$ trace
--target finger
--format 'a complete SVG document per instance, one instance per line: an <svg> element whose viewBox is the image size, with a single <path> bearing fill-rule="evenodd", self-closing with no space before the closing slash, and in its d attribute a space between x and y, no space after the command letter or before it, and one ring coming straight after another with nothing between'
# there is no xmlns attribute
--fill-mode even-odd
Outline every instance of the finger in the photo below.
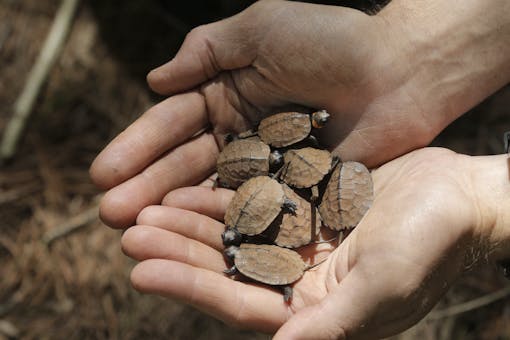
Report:
<svg viewBox="0 0 510 340"><path fill-rule="evenodd" d="M192 88L214 77L222 70L232 70L250 65L256 56L256 50L257 26L251 24L252 20L241 20L242 13L227 19L195 28L187 35L180 49L174 59L150 72L147 77L148 84L155 91L161 94L170 94Z"/></svg>
<svg viewBox="0 0 510 340"><path fill-rule="evenodd" d="M150 225L177 233L187 238L196 240L221 252L224 248L222 244L221 235L225 228L223 224L202 214L191 211L170 207L162 206L149 206L141 211L137 218L137 224Z"/></svg>
<svg viewBox="0 0 510 340"><path fill-rule="evenodd" d="M155 204L159 204L166 193L178 187L192 185L199 182L213 172L218 152L218 148L213 135L205 133L176 148L134 177L107 192L101 201L100 210L100 217L106 224L116 228L125 228L133 224L137 215L144 207Z"/></svg>
<svg viewBox="0 0 510 340"><path fill-rule="evenodd" d="M169 98L151 108L147 112L113 140L96 158L92 164L90 170L91 179L99 186L108 189L135 175L166 151L181 144L206 126L208 121L206 105L203 96L195 92L180 94Z"/></svg>
<svg viewBox="0 0 510 340"><path fill-rule="evenodd" d="M286 320L288 311L287 306L283 301L281 293L268 288L239 282L228 278L223 275L175 261L152 259L140 263L132 270L131 279L133 285L137 290L148 293L153 293L180 300L193 306L235 327L249 328L265 332L274 332Z"/></svg>
<svg viewBox="0 0 510 340"><path fill-rule="evenodd" d="M221 273L227 268L224 256L218 251L198 241L186 237L176 233L152 226L144 225L137 225L128 229L123 235L121 241L123 251L129 256L139 261L150 259L164 259L177 261L216 272Z"/></svg>
<svg viewBox="0 0 510 340"><path fill-rule="evenodd" d="M220 221L223 221L226 209L231 200L234 195L234 191L228 189L220 188L215 189L200 186L179 188L168 193L163 199L162 204L168 206L193 211L197 213L205 215Z"/></svg>

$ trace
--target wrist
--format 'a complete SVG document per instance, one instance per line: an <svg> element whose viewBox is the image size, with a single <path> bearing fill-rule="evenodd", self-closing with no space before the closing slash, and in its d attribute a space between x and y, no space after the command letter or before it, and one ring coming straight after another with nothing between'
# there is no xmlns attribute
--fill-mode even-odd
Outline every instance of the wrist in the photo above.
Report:
<svg viewBox="0 0 510 340"><path fill-rule="evenodd" d="M472 183L472 187L467 189L473 193L474 206L477 207L477 219L473 226L473 232L475 239L479 240L479 245L482 251L486 253L486 258L492 262L497 262L510 259L510 184L509 161L507 155L498 155L494 156L486 156L466 157L466 161L470 164L466 166L468 177Z"/></svg>
<svg viewBox="0 0 510 340"><path fill-rule="evenodd" d="M381 71L392 74L394 83L382 85L403 89L413 100L432 130L439 132L452 121L507 83L510 79L510 3L506 0L493 0L481 2L476 0L460 2L434 0L430 1L422 1L394 0L376 16L385 24L389 52Z"/></svg>

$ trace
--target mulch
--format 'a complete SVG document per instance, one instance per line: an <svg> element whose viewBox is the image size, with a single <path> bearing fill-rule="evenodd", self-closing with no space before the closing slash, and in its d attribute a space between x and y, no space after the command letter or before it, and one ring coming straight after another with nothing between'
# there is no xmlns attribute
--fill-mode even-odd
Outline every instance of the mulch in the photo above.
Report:
<svg viewBox="0 0 510 340"><path fill-rule="evenodd" d="M169 58L177 49L186 31L195 25L229 15L250 2L200 1L185 5L159 1L140 2L126 1L120 9L106 2L90 0L81 4L67 42L40 95L15 157L0 166L0 339L207 339L267 339L267 335L234 329L188 306L164 298L139 294L129 284L129 273L134 264L119 248L120 232L106 227L94 215L101 193L89 180L88 168L95 155L117 134L142 112L160 99L149 91L144 82L144 73ZM0 132L4 129L11 116L13 103L23 87L27 74L35 60L58 6L58 1L21 0L0 2ZM510 87L506 87L450 126L434 143L466 154L493 154L502 152L502 133L510 128ZM470 312L433 321L424 321L398 339L510 339L510 299L506 298ZM467 273L441 302L439 309L488 294L507 284L495 267L486 266ZM48 244L48 237L73 223L77 230L57 236ZM203 6L206 10L194 17L192 7ZM139 20L138 25L132 25L130 20ZM149 35L155 37L153 42L146 40Z"/></svg>

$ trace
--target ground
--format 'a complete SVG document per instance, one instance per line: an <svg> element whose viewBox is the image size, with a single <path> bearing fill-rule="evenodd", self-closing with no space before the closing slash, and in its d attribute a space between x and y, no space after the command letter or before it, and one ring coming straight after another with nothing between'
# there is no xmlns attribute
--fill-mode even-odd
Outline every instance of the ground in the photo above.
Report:
<svg viewBox="0 0 510 340"><path fill-rule="evenodd" d="M188 29L196 25L227 16L245 6L250 1L190 1L173 4L169 1L124 1L120 7L112 2L91 0L81 2L68 39L39 96L15 156L0 167L0 339L18 338L93 339L228 339L232 338L267 339L267 335L237 330L178 302L137 293L130 285L128 277L134 263L122 254L119 246L120 232L105 227L97 218L97 201L101 194L88 177L88 166L104 145L148 107L160 99L149 91L144 81L145 72L173 56ZM60 2L55 0L0 1L0 132L4 129L11 116L15 101L25 84L27 75L36 59ZM502 152L502 133L510 128L510 88L506 87L449 127L434 143L466 154L493 154ZM466 313L425 321L402 335L398 339L510 339L510 299L506 297L486 306ZM485 265L466 274L439 304L440 309L492 293L505 286L505 280L495 266ZM48 241L59 230L69 224L80 226L76 231Z"/></svg>

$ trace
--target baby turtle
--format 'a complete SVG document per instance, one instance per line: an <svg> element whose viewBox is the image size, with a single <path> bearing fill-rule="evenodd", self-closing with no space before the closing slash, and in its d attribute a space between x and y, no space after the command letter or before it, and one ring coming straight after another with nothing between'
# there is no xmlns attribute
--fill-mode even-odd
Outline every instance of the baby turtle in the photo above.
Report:
<svg viewBox="0 0 510 340"><path fill-rule="evenodd" d="M321 128L326 124L329 118L329 115L324 109L310 114L295 112L284 112L269 116L261 121L258 127L258 134L262 141L274 147L285 147L294 144L303 140L309 136L313 128Z"/></svg>
<svg viewBox="0 0 510 340"><path fill-rule="evenodd" d="M224 272L227 274L232 275L238 271L245 276L259 282L265 283L271 285L284 286L284 299L287 303L292 297L292 289L289 285L300 279L305 271L313 267L305 264L299 254L292 250L271 245L242 243L240 247L232 246L225 249L225 255L233 261L234 266Z"/></svg>
<svg viewBox="0 0 510 340"><path fill-rule="evenodd" d="M248 179L253 177L268 175L271 168L275 168L281 166L282 162L282 156L280 152L276 150L271 152L270 147L266 144L262 142L257 138L251 138L249 139L237 139L227 144L219 155L217 162L218 182L223 186L235 189Z"/></svg>
<svg viewBox="0 0 510 340"><path fill-rule="evenodd" d="M330 153L326 150L322 150L309 147L300 149L288 150L284 155L284 168L280 177L285 183L297 188L309 188L317 184L328 174L332 167L333 159Z"/></svg>
<svg viewBox="0 0 510 340"><path fill-rule="evenodd" d="M373 185L370 173L366 167L361 163L349 161L349 162L340 163L334 170L328 183L323 196L322 201L319 207L319 211L325 225L332 229L337 231L355 227L367 211L371 205L373 200Z"/></svg>
<svg viewBox="0 0 510 340"><path fill-rule="evenodd" d="M319 230L313 227L314 222L312 219L311 204L306 200L294 192L291 188L286 185L283 185L285 195L294 202L296 202L297 207L294 214L284 214L278 227L276 232L276 236L274 239L274 243L280 247L295 248L306 245L312 242L312 229ZM315 218L315 224L317 224L317 218Z"/></svg>
<svg viewBox="0 0 510 340"><path fill-rule="evenodd" d="M296 203L286 197L282 184L270 177L264 176L259 176L250 179L241 185L236 192L233 198L227 207L224 220L227 230L222 234L222 238L225 245L240 244L243 235L258 235L268 228L268 227L280 213L282 208L294 213L297 207Z"/></svg>

